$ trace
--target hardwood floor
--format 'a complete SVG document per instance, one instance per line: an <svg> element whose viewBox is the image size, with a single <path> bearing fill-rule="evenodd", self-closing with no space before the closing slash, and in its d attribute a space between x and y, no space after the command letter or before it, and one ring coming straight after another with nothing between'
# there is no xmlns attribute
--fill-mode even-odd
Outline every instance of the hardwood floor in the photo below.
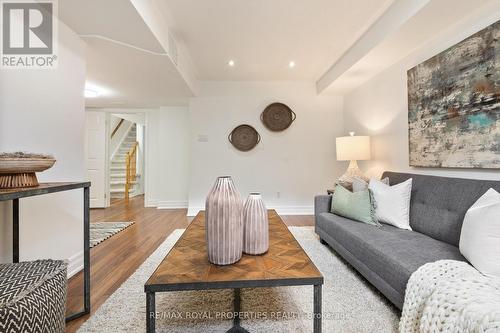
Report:
<svg viewBox="0 0 500 333"><path fill-rule="evenodd" d="M111 207L104 209L91 209L91 222L104 222L135 221L135 224L131 226L91 249L91 295L92 315L106 300L153 252L175 229L185 228L192 219L186 216L187 209L179 209L159 210L155 208L145 208L143 196L131 198L128 203L124 200L116 200L112 202ZM83 299L82 290L83 276L81 272L70 279L68 286L68 295L67 308L68 313L73 313L81 309ZM284 222L290 226L305 226L314 224L314 216L282 216ZM90 316L85 316L67 324L66 333L75 332Z"/></svg>

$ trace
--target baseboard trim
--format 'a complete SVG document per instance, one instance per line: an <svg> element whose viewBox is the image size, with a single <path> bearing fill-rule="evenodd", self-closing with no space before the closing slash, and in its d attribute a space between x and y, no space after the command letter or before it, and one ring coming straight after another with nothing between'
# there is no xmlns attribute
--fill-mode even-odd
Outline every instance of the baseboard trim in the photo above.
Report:
<svg viewBox="0 0 500 333"><path fill-rule="evenodd" d="M275 206L273 207L268 207L268 209L274 209L280 215L314 215L314 206ZM189 207L188 210L187 216L196 216L200 210L204 210L204 207Z"/></svg>
<svg viewBox="0 0 500 333"><path fill-rule="evenodd" d="M158 201L157 204L157 209L183 209L188 208L188 202L186 201Z"/></svg>
<svg viewBox="0 0 500 333"><path fill-rule="evenodd" d="M269 207L269 209L274 209L280 215L314 215L314 206L276 206L274 207Z"/></svg>
<svg viewBox="0 0 500 333"><path fill-rule="evenodd" d="M80 251L80 252L76 254L69 258L68 259L68 263L67 274L68 278L70 278L82 270L83 270L84 266L84 260L83 251Z"/></svg>
<svg viewBox="0 0 500 333"><path fill-rule="evenodd" d="M158 205L158 200L150 199L146 199L145 202L145 207L157 207Z"/></svg>

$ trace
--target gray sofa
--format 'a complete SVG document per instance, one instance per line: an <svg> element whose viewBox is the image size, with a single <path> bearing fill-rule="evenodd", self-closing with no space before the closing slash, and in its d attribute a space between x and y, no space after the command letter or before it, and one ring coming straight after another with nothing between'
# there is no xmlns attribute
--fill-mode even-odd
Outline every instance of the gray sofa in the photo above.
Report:
<svg viewBox="0 0 500 333"><path fill-rule="evenodd" d="M389 172L385 172L382 178L389 177L391 186L412 178L413 182L410 213L410 224L413 231L404 230L384 224L379 228L335 215L330 213L331 196L325 195L315 196L315 229L322 243L328 244L392 302L401 310L403 304L406 285L412 273L423 264L443 259L466 261L459 251L458 247L462 223L466 212L472 204L491 187L500 193L500 181L474 180Z"/></svg>

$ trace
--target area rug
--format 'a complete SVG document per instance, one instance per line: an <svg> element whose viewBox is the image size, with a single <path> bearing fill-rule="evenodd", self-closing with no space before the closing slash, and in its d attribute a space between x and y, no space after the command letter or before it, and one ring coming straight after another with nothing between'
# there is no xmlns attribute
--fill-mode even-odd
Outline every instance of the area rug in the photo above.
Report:
<svg viewBox="0 0 500 333"><path fill-rule="evenodd" d="M94 223L90 223L90 246L91 248L95 246L114 235L135 223L136 222L98 222Z"/></svg>
<svg viewBox="0 0 500 333"><path fill-rule="evenodd" d="M323 332L353 332L397 332L400 313L362 277L328 247L321 244L311 227L291 227L290 230L326 278L323 287ZM291 287L242 289L242 310L248 318L242 320L242 326L253 333L264 332L282 333L287 332L293 333L312 332L313 286L308 286ZM231 326L232 302L232 290L214 290L210 291L193 291L156 293L156 309L158 316L156 323L156 332L192 333L197 332L226 332ZM177 229L164 242L140 267L82 326L78 332L82 333L123 332L144 332L146 314L144 284L184 230Z"/></svg>

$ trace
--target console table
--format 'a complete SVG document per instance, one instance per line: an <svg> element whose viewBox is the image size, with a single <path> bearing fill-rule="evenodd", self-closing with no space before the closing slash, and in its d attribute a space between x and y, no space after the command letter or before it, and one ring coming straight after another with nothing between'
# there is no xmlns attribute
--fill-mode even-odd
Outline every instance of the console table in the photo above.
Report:
<svg viewBox="0 0 500 333"><path fill-rule="evenodd" d="M29 197L37 196L52 193L72 190L83 188L83 197L84 207L83 211L84 247L84 309L80 312L67 316L65 321L70 321L90 313L90 244L89 240L90 232L90 215L90 204L89 191L91 184L90 182L55 182L53 183L41 183L36 187L9 189L0 189L0 201L12 201L13 207L13 263L19 263L19 221L20 217L19 210L19 199Z"/></svg>

